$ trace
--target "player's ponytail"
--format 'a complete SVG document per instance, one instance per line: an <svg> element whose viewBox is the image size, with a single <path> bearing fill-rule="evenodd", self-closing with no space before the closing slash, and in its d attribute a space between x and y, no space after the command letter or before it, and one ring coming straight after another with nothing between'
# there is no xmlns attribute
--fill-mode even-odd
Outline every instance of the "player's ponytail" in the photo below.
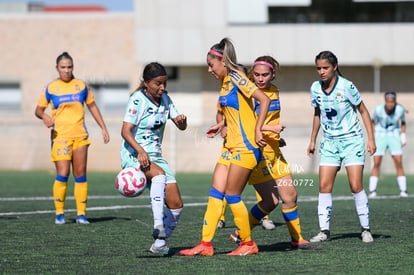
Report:
<svg viewBox="0 0 414 275"><path fill-rule="evenodd" d="M235 50L234 46L229 38L228 39L227 37L222 39L219 43L213 45L210 49L208 53L208 55L210 55L221 60L225 63L228 72L233 71L239 71L244 72L244 71L243 67L238 64Z"/></svg>

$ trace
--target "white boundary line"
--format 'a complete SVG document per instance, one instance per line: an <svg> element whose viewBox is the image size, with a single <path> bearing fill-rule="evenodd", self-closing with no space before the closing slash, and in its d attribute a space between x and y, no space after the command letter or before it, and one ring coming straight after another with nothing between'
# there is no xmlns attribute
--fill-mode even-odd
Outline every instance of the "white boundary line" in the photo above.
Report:
<svg viewBox="0 0 414 275"><path fill-rule="evenodd" d="M118 205L110 206L88 207L86 211L101 211L108 210L131 209L150 208L150 204L146 205ZM35 211L13 212L0 212L0 216L12 216L27 215L44 214L55 213L55 209L51 210L39 210ZM53 200L53 197L19 197L14 198L12 197L8 198L2 197L0 201L26 201L33 200L31 201L48 200ZM298 198L298 202L316 202L319 198L315 196L302 196ZM406 198L401 198L397 195L392 195L388 196L378 196L369 200L386 199L408 199ZM117 196L89 196L88 199L118 199L123 197ZM353 200L353 196L334 196L332 201L342 201ZM202 203L184 203L184 207L191 207L206 206L207 202ZM248 204L252 204L256 202L256 200L250 200L254 197L246 198L244 202ZM183 199L187 198L191 199L198 198L198 199L202 198L207 200L207 197L203 197L183 196ZM76 212L76 209L65 209L65 212ZM410 198L414 197L413 195L409 195L409 199ZM72 197L68 197L68 199L75 199ZM148 196L145 197L149 198Z"/></svg>

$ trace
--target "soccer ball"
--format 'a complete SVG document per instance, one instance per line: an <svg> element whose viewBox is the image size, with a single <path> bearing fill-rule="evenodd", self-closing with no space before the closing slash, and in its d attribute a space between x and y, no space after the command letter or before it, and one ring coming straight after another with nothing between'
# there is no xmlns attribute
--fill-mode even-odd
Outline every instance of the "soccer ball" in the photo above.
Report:
<svg viewBox="0 0 414 275"><path fill-rule="evenodd" d="M116 178L116 188L120 194L126 197L136 197L142 194L145 189L147 184L147 180L145 175L142 171L137 168L127 167L119 172Z"/></svg>

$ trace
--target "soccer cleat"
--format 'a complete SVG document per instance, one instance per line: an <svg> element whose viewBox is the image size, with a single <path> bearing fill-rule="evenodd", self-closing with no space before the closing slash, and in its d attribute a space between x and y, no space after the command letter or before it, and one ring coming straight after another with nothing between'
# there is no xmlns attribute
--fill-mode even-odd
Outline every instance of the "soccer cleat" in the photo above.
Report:
<svg viewBox="0 0 414 275"><path fill-rule="evenodd" d="M314 243L310 243L309 241L303 239L299 241L291 241L291 245L293 249L311 250L317 250L321 249L321 246Z"/></svg>
<svg viewBox="0 0 414 275"><path fill-rule="evenodd" d="M375 193L377 192L374 191L370 192L368 197L371 198L375 198L377 194Z"/></svg>
<svg viewBox="0 0 414 275"><path fill-rule="evenodd" d="M239 236L239 234L238 230L235 230L234 234L230 234L230 239L235 243L240 244L241 240Z"/></svg>
<svg viewBox="0 0 414 275"><path fill-rule="evenodd" d="M153 236L154 240L159 239L164 239L166 238L166 234L165 229L163 225L159 225L154 228L152 236Z"/></svg>
<svg viewBox="0 0 414 275"><path fill-rule="evenodd" d="M371 233L369 229L362 229L361 237L363 242L368 243L370 243L374 241L374 240Z"/></svg>
<svg viewBox="0 0 414 275"><path fill-rule="evenodd" d="M90 224L90 223L84 215L78 215L76 218L76 223L79 224Z"/></svg>
<svg viewBox="0 0 414 275"><path fill-rule="evenodd" d="M60 225L65 224L64 214L57 214L55 217L55 224Z"/></svg>
<svg viewBox="0 0 414 275"><path fill-rule="evenodd" d="M219 220L217 227L219 229L225 228L225 221L223 220Z"/></svg>
<svg viewBox="0 0 414 275"><path fill-rule="evenodd" d="M318 242L329 241L330 239L330 231L328 230L323 230L321 231L316 235L310 239L310 242Z"/></svg>
<svg viewBox="0 0 414 275"><path fill-rule="evenodd" d="M170 255L171 253L171 252L167 245L162 246L160 247L156 247L153 243L149 250L154 254L159 255Z"/></svg>
<svg viewBox="0 0 414 275"><path fill-rule="evenodd" d="M400 197L403 198L404 198L408 197L408 193L405 191L401 191L400 193Z"/></svg>
<svg viewBox="0 0 414 275"><path fill-rule="evenodd" d="M271 230L275 229L275 225L272 220L268 219L269 218L264 218L263 220L262 218L261 224L263 229L267 230Z"/></svg>
<svg viewBox="0 0 414 275"><path fill-rule="evenodd" d="M241 242L239 247L237 248L233 251L227 254L227 256L245 256L249 255L258 254L258 248L254 241L252 240L245 242Z"/></svg>
<svg viewBox="0 0 414 275"><path fill-rule="evenodd" d="M181 256L197 256L195 255L204 256L212 256L214 255L214 251L213 246L211 242L208 242L200 241L200 243L196 246L190 249L181 250L179 253Z"/></svg>

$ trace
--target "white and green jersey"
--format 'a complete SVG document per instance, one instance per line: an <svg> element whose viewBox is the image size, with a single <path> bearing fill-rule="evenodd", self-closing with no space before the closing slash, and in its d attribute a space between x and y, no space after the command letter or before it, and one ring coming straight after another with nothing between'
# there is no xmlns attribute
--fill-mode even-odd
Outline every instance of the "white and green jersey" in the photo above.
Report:
<svg viewBox="0 0 414 275"><path fill-rule="evenodd" d="M159 105L155 104L145 93L143 89L132 94L129 99L125 115L123 121L131 123L135 125L132 132L137 142L147 153L151 157L160 157L162 154L162 148L161 148L165 126L168 119L172 119L178 117L178 112L170 97L165 93L163 94ZM123 139L121 147L127 149L129 153L136 157L137 157L137 153L133 148L129 146L127 142Z"/></svg>
<svg viewBox="0 0 414 275"><path fill-rule="evenodd" d="M328 94L323 90L321 81L315 81L312 85L310 90L311 98L311 106L320 108L320 122L323 132L325 138L334 140L353 137L356 136L362 136L363 134L357 114L357 107L362 101L360 94L356 87L348 80L338 75L332 91Z"/></svg>
<svg viewBox="0 0 414 275"><path fill-rule="evenodd" d="M401 132L401 123L405 123L405 113L404 108L400 105L396 103L395 109L393 113L389 114L385 111L385 104L381 104L376 107L373 113L371 118L375 125L375 134L381 136L388 136L399 137Z"/></svg>

